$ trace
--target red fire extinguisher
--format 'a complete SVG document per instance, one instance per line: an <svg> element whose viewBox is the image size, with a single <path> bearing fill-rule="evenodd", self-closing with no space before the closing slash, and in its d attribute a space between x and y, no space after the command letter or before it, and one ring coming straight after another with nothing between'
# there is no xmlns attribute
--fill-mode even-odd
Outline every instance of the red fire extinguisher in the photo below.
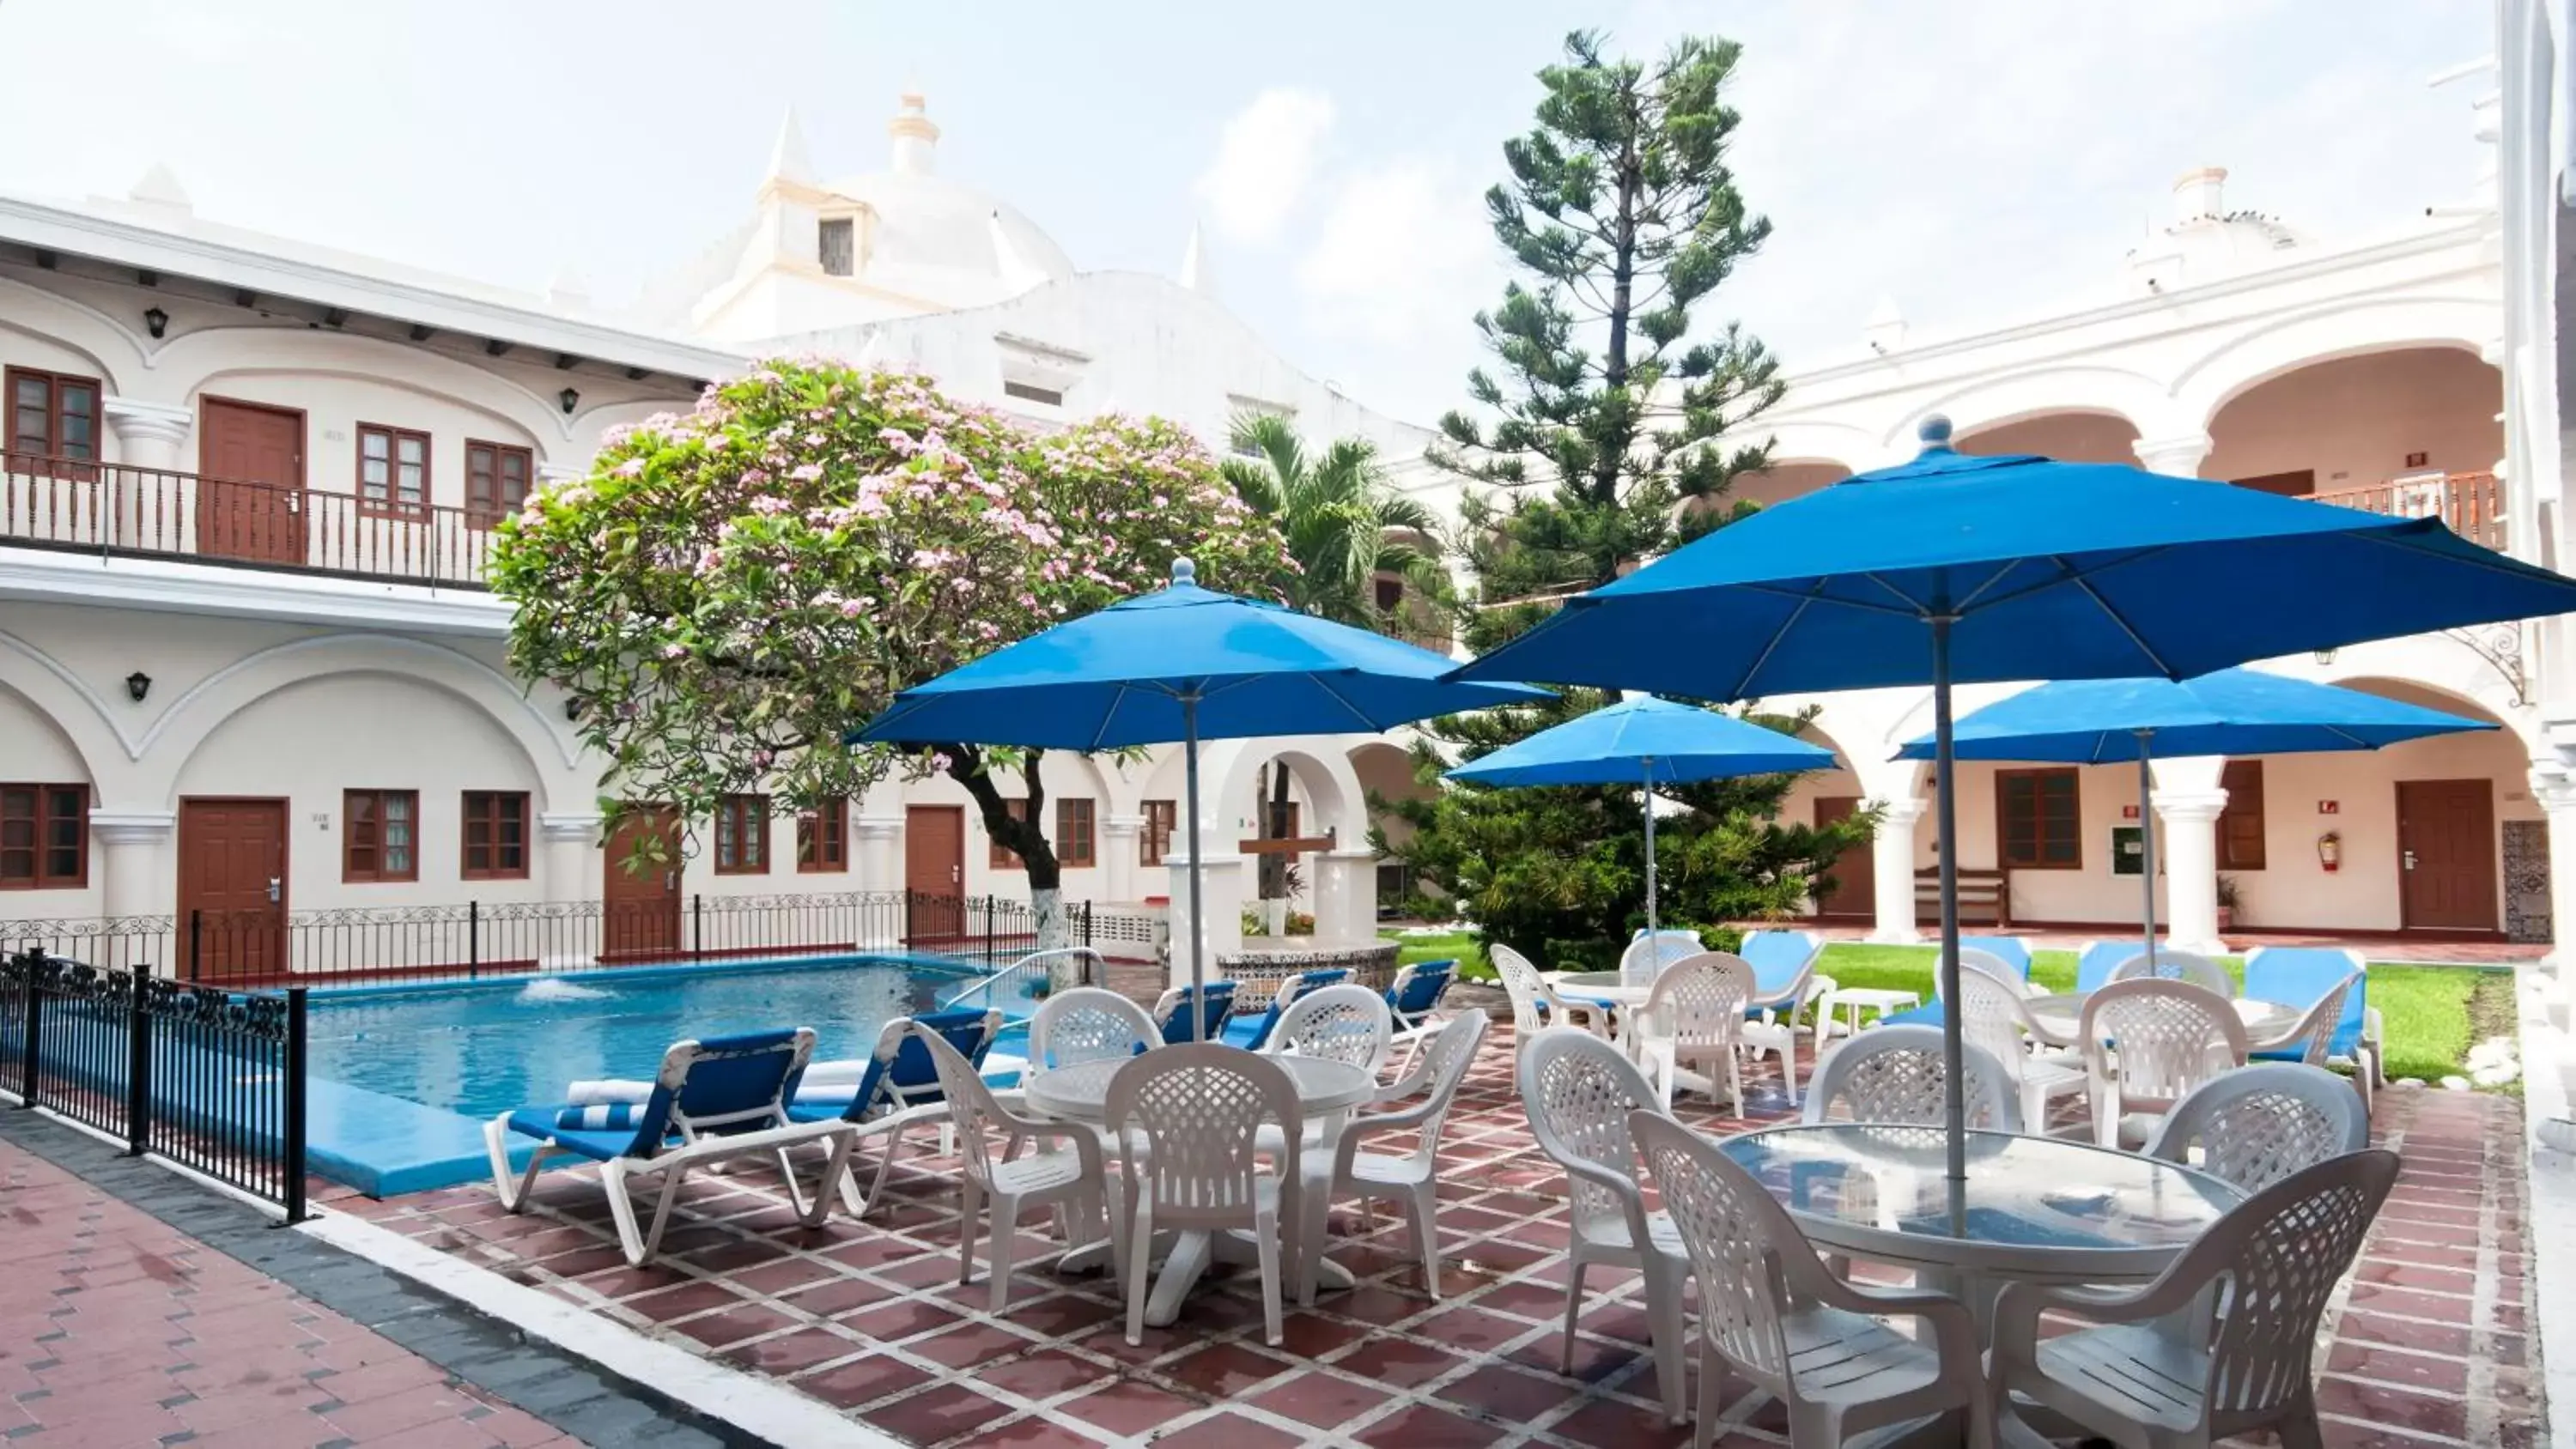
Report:
<svg viewBox="0 0 2576 1449"><path fill-rule="evenodd" d="M2328 873L2336 873L2340 868L2340 832L2328 831L2318 837L2317 848L2321 868Z"/></svg>

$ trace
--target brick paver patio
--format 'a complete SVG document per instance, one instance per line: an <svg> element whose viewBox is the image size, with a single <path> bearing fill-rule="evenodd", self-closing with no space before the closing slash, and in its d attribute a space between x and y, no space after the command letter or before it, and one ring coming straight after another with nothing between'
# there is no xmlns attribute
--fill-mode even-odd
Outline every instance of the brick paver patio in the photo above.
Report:
<svg viewBox="0 0 2576 1449"><path fill-rule="evenodd" d="M193 1449L296 1449L325 1444L373 1449L444 1449L577 1444L540 1420L458 1386L437 1366L9 1142L0 1145L0 1439L15 1444L87 1449L189 1445Z"/></svg>
<svg viewBox="0 0 2576 1449"><path fill-rule="evenodd" d="M1662 1424L1634 1275L1594 1274L1573 1376L1556 1373L1566 1231L1563 1177L1535 1150L1512 1089L1510 1032L1498 1029L1471 1078L1443 1148L1443 1298L1427 1297L1404 1230L1385 1222L1361 1239L1355 1213L1336 1212L1334 1258L1357 1273L1360 1286L1290 1315L1282 1347L1262 1345L1255 1284L1240 1277L1201 1287L1177 1325L1127 1346L1114 1290L1100 1279L1056 1276L1033 1238L1023 1250L1008 1320L985 1317L985 1282L955 1286L956 1196L938 1162L915 1157L868 1221L797 1229L770 1181L755 1173L695 1186L660 1264L630 1270L616 1251L597 1183L552 1173L526 1216L505 1215L483 1188L339 1205L615 1321L797 1387L896 1437L922 1446L1077 1446L1146 1440L1175 1449L1353 1443L1395 1449L1501 1446L1643 1449L1686 1442L1687 1431ZM2518 1104L2507 1097L2392 1091L2381 1095L2376 1135L2403 1154L2406 1167L2337 1315L2320 1385L2330 1444L2339 1449L2539 1445L2544 1437L2536 1361L2526 1325L2523 1167ZM1780 1443L1778 1407L1747 1388L1727 1396L1728 1444ZM1683 1115L1716 1132L1742 1129L1737 1120L1686 1104Z"/></svg>

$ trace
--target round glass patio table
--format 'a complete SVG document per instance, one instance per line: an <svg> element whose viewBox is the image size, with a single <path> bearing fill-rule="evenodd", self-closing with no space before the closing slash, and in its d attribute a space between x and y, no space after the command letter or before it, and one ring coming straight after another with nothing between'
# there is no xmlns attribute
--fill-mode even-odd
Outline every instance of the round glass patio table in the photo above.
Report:
<svg viewBox="0 0 2576 1449"><path fill-rule="evenodd" d="M2076 1046L2085 993L2067 993L2027 997L2023 1003L2039 1035L2055 1046ZM2251 1041L2258 1045L2272 1041L2298 1024L2305 1009L2287 1004L2239 997L2230 1000Z"/></svg>
<svg viewBox="0 0 2576 1449"><path fill-rule="evenodd" d="M1815 1245L1834 1252L1996 1286L2013 1280L2071 1285L2149 1280L2245 1195L2231 1184L2188 1167L2071 1140L1983 1131L1967 1132L1967 1178L1955 1195L1945 1175L1944 1136L1939 1128L1832 1123L1786 1126L1723 1139L1717 1145L1789 1209ZM1969 1294L1972 1308L1990 1300L1990 1291Z"/></svg>
<svg viewBox="0 0 2576 1449"><path fill-rule="evenodd" d="M1172 1233L1148 1298L1146 1320L1157 1327L1172 1324L1190 1290L1213 1262L1257 1264L1257 1246L1248 1232L1185 1230ZM1347 1063L1293 1055L1273 1055L1266 1058L1286 1071L1307 1121L1321 1124L1324 1149L1328 1152L1343 1116L1375 1098L1380 1086L1373 1074ZM1105 1120L1109 1083L1127 1060L1101 1060L1040 1073L1025 1079L1021 1096L1028 1110L1044 1116L1099 1125ZM1306 1251L1293 1256L1320 1288L1347 1289L1355 1282L1350 1273L1324 1257L1324 1214L1309 1213L1306 1223L1287 1225L1287 1231L1304 1233ZM1109 1265L1108 1242L1075 1244L1059 1262L1061 1271L1079 1271ZM1303 1297L1303 1282L1282 1285L1287 1294ZM1114 1198L1109 1211L1120 1211Z"/></svg>

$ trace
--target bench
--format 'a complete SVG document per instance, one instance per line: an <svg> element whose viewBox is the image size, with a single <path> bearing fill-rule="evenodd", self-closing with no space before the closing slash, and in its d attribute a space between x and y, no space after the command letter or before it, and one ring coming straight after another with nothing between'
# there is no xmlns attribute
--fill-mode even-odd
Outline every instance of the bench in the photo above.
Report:
<svg viewBox="0 0 2576 1449"><path fill-rule="evenodd" d="M1961 923L2005 929L2011 928L2009 870L1962 869L1956 871L1958 911ZM1918 924L1938 923L1940 898L1937 867L1917 869L1915 887Z"/></svg>

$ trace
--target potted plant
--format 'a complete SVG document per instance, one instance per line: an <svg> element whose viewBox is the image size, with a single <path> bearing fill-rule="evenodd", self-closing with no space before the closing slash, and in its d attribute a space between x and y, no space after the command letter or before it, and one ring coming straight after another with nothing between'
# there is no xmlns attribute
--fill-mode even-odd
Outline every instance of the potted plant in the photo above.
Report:
<svg viewBox="0 0 2576 1449"><path fill-rule="evenodd" d="M2215 887L2217 930L2222 934L2232 931L2235 921L2235 913L2241 902L2237 882L2229 875L2221 874L2216 877Z"/></svg>

